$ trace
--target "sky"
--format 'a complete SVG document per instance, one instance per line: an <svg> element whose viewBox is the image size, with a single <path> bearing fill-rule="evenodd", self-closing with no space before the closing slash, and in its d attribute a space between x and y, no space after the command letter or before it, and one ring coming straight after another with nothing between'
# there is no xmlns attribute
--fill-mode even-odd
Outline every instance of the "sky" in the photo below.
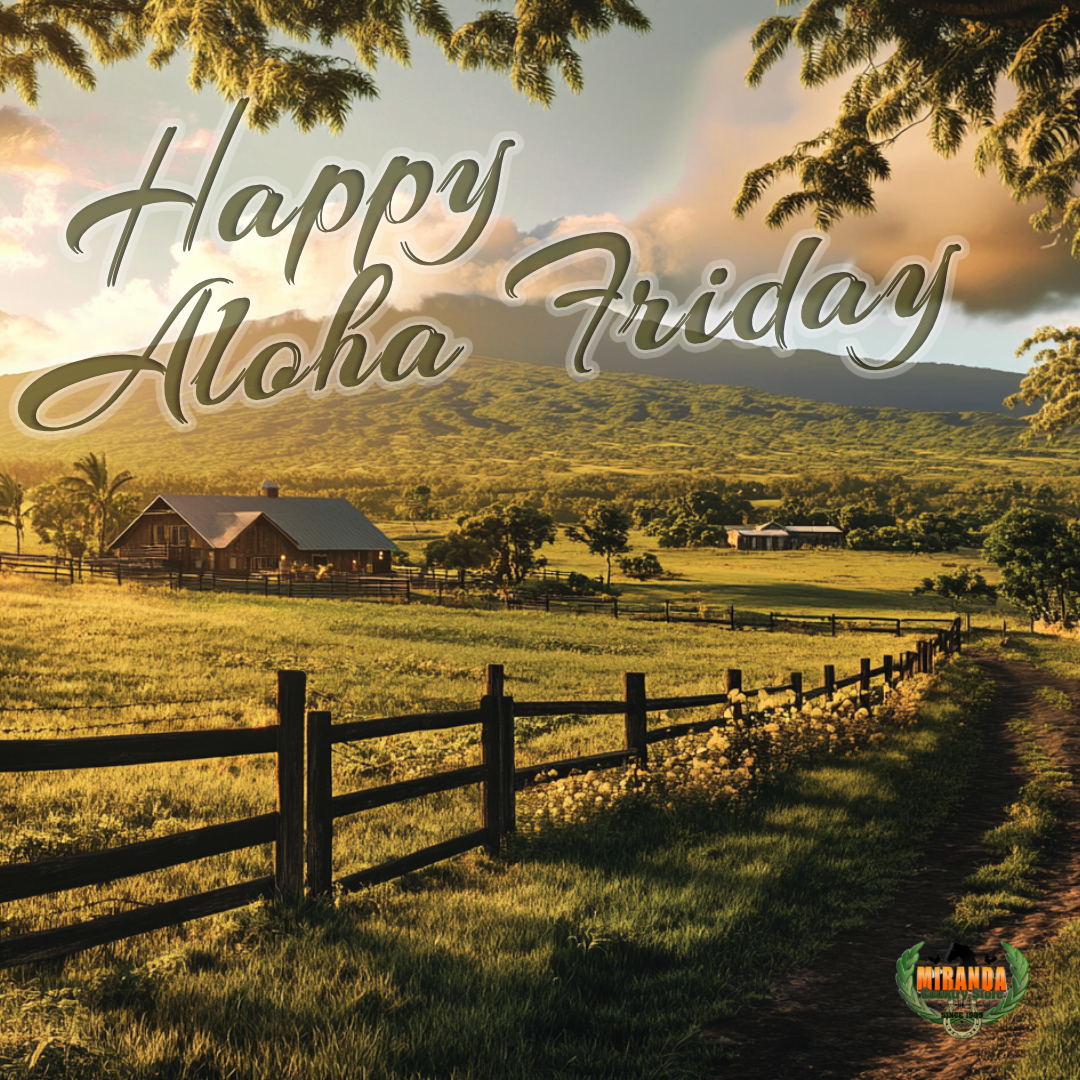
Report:
<svg viewBox="0 0 1080 1080"><path fill-rule="evenodd" d="M772 233L762 225L766 204L735 222L730 209L745 171L775 157L829 125L840 90L836 85L809 92L798 86L796 57L774 69L756 90L745 87L751 31L774 8L772 0L720 5L713 0L642 0L654 29L646 36L619 29L582 47L586 86L580 96L561 87L550 110L525 101L501 75L453 69L427 41L415 41L410 68L385 60L376 71L380 100L356 104L344 133L298 132L288 119L268 134L241 129L205 220L211 223L230 191L256 177L285 194L288 208L324 159L362 164L371 177L391 152L406 149L444 163L464 151L484 156L500 133L515 132L523 145L511 161L499 214L482 249L468 262L441 273L412 273L395 249L403 234L384 234L375 251L399 266L394 303L421 312L425 297L441 292L498 294L498 271L529 244L580 227L621 226L635 235L644 268L677 297L687 297L708 265L726 259L738 284L777 269L791 240L809 221ZM193 191L230 108L212 90L190 91L183 53L163 72L153 72L141 58L102 70L97 90L86 94L53 72L43 74L38 107L30 110L12 93L0 94L0 374L37 369L103 352L145 347L178 297L204 276L227 276L253 303L253 318L297 310L315 319L329 314L350 279L355 227L312 239L293 285L280 272L288 236L223 243L206 227L190 252L179 248L186 215L173 207L148 215L114 288L104 282L116 230L110 224L88 234L81 258L66 249L63 230L74 211L114 189L134 186L166 123L181 127L158 182ZM1080 264L1029 229L1030 207L1016 206L995 176L975 177L969 148L951 161L940 160L917 128L895 145L893 178L880 189L877 215L846 220L832 234L821 263L853 266L880 281L896 263L916 257L931 261L944 237L963 236L971 251L956 267L954 295L937 334L918 360L1026 371L1028 360L1014 357L1015 347L1040 324L1071 324L1080 288ZM455 225L439 204L403 228L414 245L428 251L447 241ZM884 317L858 337L865 355L893 351L903 332ZM789 343L841 353L850 332L794 336ZM469 17L474 5L452 3L454 15Z"/></svg>

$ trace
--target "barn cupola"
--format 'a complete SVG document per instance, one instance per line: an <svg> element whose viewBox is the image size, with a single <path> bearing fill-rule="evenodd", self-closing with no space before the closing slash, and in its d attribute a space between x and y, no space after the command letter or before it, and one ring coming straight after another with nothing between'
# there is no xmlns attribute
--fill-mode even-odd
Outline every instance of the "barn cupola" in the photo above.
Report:
<svg viewBox="0 0 1080 1080"><path fill-rule="evenodd" d="M275 482L267 480L262 485L259 494L264 497L275 498L279 497L279 487Z"/></svg>

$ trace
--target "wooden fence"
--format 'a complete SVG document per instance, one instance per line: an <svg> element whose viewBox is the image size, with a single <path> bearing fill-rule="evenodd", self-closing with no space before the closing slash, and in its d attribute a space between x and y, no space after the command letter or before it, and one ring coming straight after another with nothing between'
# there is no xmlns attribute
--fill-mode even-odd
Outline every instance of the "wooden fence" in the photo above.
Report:
<svg viewBox="0 0 1080 1080"><path fill-rule="evenodd" d="M0 552L0 572L15 573L48 578L56 582L74 583L76 575L76 560L56 556L13 554Z"/></svg>
<svg viewBox="0 0 1080 1080"><path fill-rule="evenodd" d="M64 739L7 739L0 741L0 773L13 773L129 766L270 753L277 755L277 809L271 813L99 851L0 867L0 903L108 882L270 842L275 844L274 873L259 879L68 926L0 939L0 968L64 956L77 951L245 905L275 892L294 897L303 892L304 720L306 673L284 670L278 673L278 724L263 727Z"/></svg>
<svg viewBox="0 0 1080 1080"><path fill-rule="evenodd" d="M621 700L515 702L506 692L502 665L488 665L478 708L335 723L327 711L305 712L306 673L278 671L277 724L267 727L67 739L0 739L0 773L18 773L63 769L116 767L270 753L277 755L277 808L274 812L101 851L0 867L0 903L104 883L270 842L275 843L274 873L255 880L64 927L12 936L0 941L0 968L50 959L244 905L274 894L298 899L306 891L321 896L336 886L349 890L375 885L481 846L498 854L507 835L515 831L515 793L580 770L599 770L635 765L647 769L651 744L685 735L716 721L690 721L649 729L649 712L731 705L735 718L742 717L743 701L756 694L792 694L794 706L857 685L859 700L868 702L875 677L890 685L920 672L932 673L937 658L961 649L960 619L895 659L887 655L876 669L864 658L858 673L837 679L834 665L824 665L822 686L806 690L799 671L785 685L743 690L741 670L728 669L722 693L691 696L648 697L644 673L624 673ZM334 821L342 817L476 784L481 786L481 820L476 830L336 880L333 875ZM346 793L333 793L332 746L397 735L449 729L478 724L481 729L482 764ZM624 745L607 752L520 767L516 764L515 719L568 714L622 716Z"/></svg>
<svg viewBox="0 0 1080 1080"><path fill-rule="evenodd" d="M162 566L140 565L115 559L78 560L47 556L20 556L0 552L0 572L25 573L71 584L85 575L110 580L156 583L170 588L304 599L387 599L408 602L423 592L434 594L439 604L456 580L455 575L442 569L397 568L388 576L335 573L321 579L311 572L217 573L213 570L181 571ZM506 610L561 612L645 621L715 626L719 629L818 632L836 636L839 631L890 634L899 637L906 631L950 625L955 617L908 617L743 611L714 605L666 600L652 603L620 601L617 597L515 594L512 590L504 593L500 602ZM1008 632L1008 620L1003 618L1002 633ZM545 571L547 578L556 577L558 571ZM1035 618L1030 616L1030 628L1033 633Z"/></svg>

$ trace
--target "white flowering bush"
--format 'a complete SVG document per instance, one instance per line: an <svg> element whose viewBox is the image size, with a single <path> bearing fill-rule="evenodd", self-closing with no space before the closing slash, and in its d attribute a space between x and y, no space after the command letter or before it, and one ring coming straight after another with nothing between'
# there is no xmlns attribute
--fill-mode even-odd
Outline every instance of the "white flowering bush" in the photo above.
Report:
<svg viewBox="0 0 1080 1080"><path fill-rule="evenodd" d="M517 808L518 829L526 833L582 821L635 799L656 807L675 809L683 799L728 806L751 800L766 782L795 764L828 754L847 756L883 740L890 728L915 723L916 706L928 679L919 677L892 687L875 689L870 707L861 707L855 695L839 695L831 701L816 699L797 710L791 704L747 712L747 697L733 692L732 704L740 703L745 715L736 718L730 705L721 715L703 720L699 731L651 745L649 767L586 771L559 778L555 770L535 774L535 785L518 794Z"/></svg>

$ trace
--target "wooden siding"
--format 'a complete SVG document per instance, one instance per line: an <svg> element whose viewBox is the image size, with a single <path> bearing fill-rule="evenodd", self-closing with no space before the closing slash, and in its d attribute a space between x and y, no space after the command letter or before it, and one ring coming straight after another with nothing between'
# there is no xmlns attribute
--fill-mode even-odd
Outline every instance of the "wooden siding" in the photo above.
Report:
<svg viewBox="0 0 1080 1080"><path fill-rule="evenodd" d="M169 510L148 510L125 533L123 546L114 550L128 558L161 558L163 547L168 549L168 564L182 570L214 570L219 573L290 569L295 565L315 566L324 556L333 570L384 575L391 573L390 551L342 550L305 551L298 548L271 522L264 519L250 524L224 548L212 549L176 512Z"/></svg>

